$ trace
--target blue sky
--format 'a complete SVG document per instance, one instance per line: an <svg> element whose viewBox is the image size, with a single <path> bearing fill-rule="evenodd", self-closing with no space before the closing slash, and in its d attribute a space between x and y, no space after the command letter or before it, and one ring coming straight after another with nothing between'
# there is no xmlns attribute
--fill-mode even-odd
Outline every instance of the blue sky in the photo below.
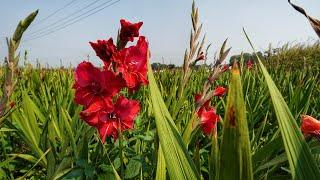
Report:
<svg viewBox="0 0 320 180"><path fill-rule="evenodd" d="M192 0L179 0L175 1L169 0L122 0L114 5L92 16L62 30L38 39L22 43L20 51L27 50L32 64L38 58L41 63L56 66L60 65L60 58L64 65L71 64L75 65L85 59L89 53L91 61L99 62L88 42L100 39L106 39L111 36L115 38L119 26L119 19L124 18L133 22L141 21L145 22L140 33L148 38L152 54L152 61L178 64L182 62L184 50L188 45L188 40L191 27L190 18ZM250 52L250 47L242 32L242 27L245 27L258 50L266 49L270 43L274 46L282 45L287 42L299 43L317 39L316 35L305 18L291 7L286 0L243 0L239 1L233 0L196 0L200 13L200 19L204 25L203 29L207 36L207 41L213 44L208 58L211 58L221 45L224 39L228 37L229 41L228 45L232 47L231 54L236 54L242 51ZM69 0L2 0L0 8L0 57L2 61L7 52L5 37L12 34L18 21L34 10L39 9L39 13L35 23L71 1ZM29 34L45 27L56 21L60 20L80 9L94 0L77 0L74 4L44 21L31 27L23 38L27 39ZM304 7L311 16L320 18L320 1L316 0L303 1L299 0L293 2ZM108 0L100 0L101 3Z"/></svg>

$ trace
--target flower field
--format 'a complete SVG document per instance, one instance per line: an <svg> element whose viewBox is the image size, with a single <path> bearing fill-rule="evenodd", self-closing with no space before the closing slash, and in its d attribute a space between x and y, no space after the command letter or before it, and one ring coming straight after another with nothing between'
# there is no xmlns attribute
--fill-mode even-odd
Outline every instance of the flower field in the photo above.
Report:
<svg viewBox="0 0 320 180"><path fill-rule="evenodd" d="M311 45L284 46L276 51L263 54L256 53L253 45L245 30L244 34L254 51L249 59L242 55L231 63L226 60L230 50L226 39L218 51L214 63L210 65L205 64L207 50L202 32L197 7L193 3L191 16L192 26L189 46L186 50L181 67L152 70L151 64L152 54L149 50L148 38L141 34L140 29L144 27L142 22L131 22L124 19L120 20L118 38L98 39L88 43L104 66L98 67L86 60L74 67L44 68L40 65L32 66L26 61L23 67L17 66L20 57L17 50L24 32L36 17L37 12L32 13L24 20L20 22L12 37L8 39L8 55L5 65L1 67L0 139L0 179L161 179L243 179L320 179L320 173L320 68L320 47L318 43Z"/></svg>

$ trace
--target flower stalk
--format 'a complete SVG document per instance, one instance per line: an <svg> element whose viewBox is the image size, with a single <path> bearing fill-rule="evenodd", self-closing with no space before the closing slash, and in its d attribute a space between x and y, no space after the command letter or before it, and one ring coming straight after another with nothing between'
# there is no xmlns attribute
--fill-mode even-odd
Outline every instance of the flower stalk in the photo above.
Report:
<svg viewBox="0 0 320 180"><path fill-rule="evenodd" d="M185 50L184 58L182 75L179 87L178 88L178 99L180 99L183 95L185 87L188 82L190 78L191 72L191 67L195 65L198 61L207 59L206 58L206 57L203 51L203 49L205 42L205 34L202 39L201 41L200 38L202 28L202 24L199 24L199 12L197 7L196 6L194 1L193 0L191 16L192 23L192 27L190 35L189 45L189 49Z"/></svg>
<svg viewBox="0 0 320 180"><path fill-rule="evenodd" d="M214 124L221 118L216 115L216 110L209 105L212 98L216 96L220 97L224 95L226 91L226 89L222 87L218 87L214 89L211 89L216 79L218 79L222 73L223 73L227 70L226 65L222 64L230 51L231 47L225 50L227 40L225 40L220 50L219 58L215 58L215 63L211 69L211 72L208 78L203 87L202 93L196 95L196 107L195 112L197 112L197 116L193 116L188 122L183 134L184 143L189 144L191 135L200 124L205 133L209 134L216 125ZM198 117L201 120L198 123ZM204 108L205 112L203 113Z"/></svg>
<svg viewBox="0 0 320 180"><path fill-rule="evenodd" d="M5 77L3 89L3 95L0 100L0 117L2 117L10 106L8 106L8 102L14 90L14 88L17 82L17 77L16 73L18 64L20 58L20 54L16 55L16 52L19 47L23 34L36 17L38 13L38 9L36 11L28 15L24 20L20 21L12 37L13 38L7 38L8 54L4 61L5 63L4 70L5 68L5 73L4 75ZM0 120L0 124L1 126L1 122Z"/></svg>
<svg viewBox="0 0 320 180"><path fill-rule="evenodd" d="M123 135L120 129L119 130L118 132L119 136L119 150L120 166L120 175L123 180L124 178L124 167L123 152Z"/></svg>
<svg viewBox="0 0 320 180"><path fill-rule="evenodd" d="M210 180L213 180L217 178L217 174L219 159L219 149L217 133L217 129L215 128L213 131L211 138L212 142L211 151L209 161L209 171L210 177L209 175Z"/></svg>

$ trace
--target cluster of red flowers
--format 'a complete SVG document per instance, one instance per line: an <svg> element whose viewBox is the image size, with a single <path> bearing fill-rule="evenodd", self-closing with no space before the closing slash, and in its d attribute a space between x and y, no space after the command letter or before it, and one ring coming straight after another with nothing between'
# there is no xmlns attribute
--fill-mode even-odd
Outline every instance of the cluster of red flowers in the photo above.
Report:
<svg viewBox="0 0 320 180"><path fill-rule="evenodd" d="M197 112L197 116L199 117L200 121L200 125L204 133L204 134L209 135L216 129L217 124L220 120L220 116L216 114L216 109L210 105L210 103L211 99L209 99L201 106ZM220 97L224 96L226 92L226 88L219 86L214 90L213 95L219 97ZM196 94L195 97L195 101L197 104L201 100L202 96L201 94Z"/></svg>
<svg viewBox="0 0 320 180"><path fill-rule="evenodd" d="M74 87L75 91L75 102L84 106L84 110L80 113L81 118L91 126L96 127L104 144L106 136L111 136L116 140L119 132L133 128L134 120L140 110L140 103L135 100L130 100L118 93L124 88L128 88L129 92L133 92L139 89L141 85L148 85L147 74L148 44L144 36L139 36L139 30L143 23L131 23L122 19L120 33L118 39L117 45L114 44L112 37L108 40L100 40L90 43L96 54L103 62L103 69L98 68L89 62L85 61L79 64L75 71L75 82ZM135 46L126 47L128 41L133 42L135 37L139 37Z"/></svg>

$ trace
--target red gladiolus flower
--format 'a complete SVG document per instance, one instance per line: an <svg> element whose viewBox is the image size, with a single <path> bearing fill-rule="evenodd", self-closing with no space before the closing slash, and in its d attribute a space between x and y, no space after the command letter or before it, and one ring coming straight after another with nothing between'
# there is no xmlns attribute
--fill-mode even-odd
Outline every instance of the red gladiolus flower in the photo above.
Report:
<svg viewBox="0 0 320 180"><path fill-rule="evenodd" d="M228 70L229 70L229 65L225 64L224 64L221 69L222 72L224 72Z"/></svg>
<svg viewBox="0 0 320 180"><path fill-rule="evenodd" d="M207 100L199 109L197 112L197 116L199 117L200 121L200 125L204 133L204 134L208 135L211 134L212 130L216 128L216 125L220 118L216 113L216 111L214 107L210 106L210 100ZM199 103L201 99L202 95L201 94L197 94L196 93L195 98L196 103Z"/></svg>
<svg viewBox="0 0 320 180"><path fill-rule="evenodd" d="M246 63L246 65L248 69L252 69L254 65L254 63L252 59L249 59Z"/></svg>
<svg viewBox="0 0 320 180"><path fill-rule="evenodd" d="M206 110L212 109L214 108L210 106L210 99L205 102L204 103L199 109L197 112L198 116L199 117L200 117L203 111ZM200 94L195 94L195 102L198 103L200 102L202 95Z"/></svg>
<svg viewBox="0 0 320 180"><path fill-rule="evenodd" d="M205 56L203 52L202 51L196 59L196 61L205 60Z"/></svg>
<svg viewBox="0 0 320 180"><path fill-rule="evenodd" d="M226 91L226 88L219 86L214 90L214 93L213 91L214 96L223 97L221 96L225 95Z"/></svg>
<svg viewBox="0 0 320 180"><path fill-rule="evenodd" d="M140 36L136 46L130 46L129 48L125 48L118 52L114 54L114 61L117 62L118 68L118 70L122 75L125 81L127 86L130 91L134 91L138 89L141 85L146 85L148 84L147 75L147 62L148 44L144 37Z"/></svg>
<svg viewBox="0 0 320 180"><path fill-rule="evenodd" d="M144 22L132 23L123 19L121 19L120 22L121 26L120 35L120 40L124 42L125 44L129 41L133 42L134 38L135 37L139 37L139 31L140 27L144 24L142 23Z"/></svg>
<svg viewBox="0 0 320 180"><path fill-rule="evenodd" d="M99 123L99 119L101 119L101 117L106 113L104 113L105 111L110 112L114 110L113 103L111 108L104 105L104 101L96 101L94 102L88 106L89 107L81 112L80 111L80 115L81 119L85 120L85 122L91 126L97 127Z"/></svg>
<svg viewBox="0 0 320 180"><path fill-rule="evenodd" d="M75 96L75 102L84 106L87 107L91 104L97 101L103 101L106 107L110 109L114 108L113 107L112 102L112 97L116 94L123 88L125 84L123 80L120 76L116 76L112 71L106 70L101 71L101 70L95 67L89 62L84 61L78 65L75 71L75 81L74 88L76 89Z"/></svg>
<svg viewBox="0 0 320 180"><path fill-rule="evenodd" d="M217 124L218 121L219 123L220 118L216 113L214 109L211 109L207 111L208 110L204 109L201 114L200 119L200 125L205 135L210 135L215 128L216 128Z"/></svg>
<svg viewBox="0 0 320 180"><path fill-rule="evenodd" d="M99 58L103 61L104 65L103 70L96 67L89 62L84 61L77 66L74 74L75 82L73 86L75 90L75 103L85 106L79 116L88 124L96 128L104 144L106 137L111 136L116 140L120 132L133 128L134 121L140 110L140 103L134 100L130 100L118 94L122 88L127 87L130 92L137 90L142 85L148 84L147 75L147 63L149 54L148 44L144 36L139 36L139 30L143 23L133 23L120 19L121 27L119 36L120 40L117 42L117 46L113 43L113 39L105 40L97 40L97 42L89 42ZM136 45L125 48L128 41L133 42L135 37L139 37Z"/></svg>
<svg viewBox="0 0 320 180"><path fill-rule="evenodd" d="M128 129L132 129L133 127L134 120L140 110L140 106L139 102L134 100L130 100L122 96L117 99L116 105L115 103L113 110L107 109L101 101L94 103L86 110L81 112L81 116L90 126L95 126L99 132L101 138L103 143L104 143L107 136L111 136L115 139L117 139L119 131L123 131Z"/></svg>
<svg viewBox="0 0 320 180"><path fill-rule="evenodd" d="M195 102L198 103L199 103L202 97L202 95L200 94L195 94ZM210 107L209 102L210 104L210 100L206 101L203 105L205 107Z"/></svg>
<svg viewBox="0 0 320 180"><path fill-rule="evenodd" d="M110 39L106 41L107 40L99 40L95 43L93 42L89 42L92 47L95 51L97 56L102 60L107 68L108 68L111 62L112 55L116 52L116 47L113 42L113 40L111 37Z"/></svg>
<svg viewBox="0 0 320 180"><path fill-rule="evenodd" d="M301 130L306 137L308 136L312 136L317 138L320 142L320 121L310 116L306 115L302 115L302 117Z"/></svg>

